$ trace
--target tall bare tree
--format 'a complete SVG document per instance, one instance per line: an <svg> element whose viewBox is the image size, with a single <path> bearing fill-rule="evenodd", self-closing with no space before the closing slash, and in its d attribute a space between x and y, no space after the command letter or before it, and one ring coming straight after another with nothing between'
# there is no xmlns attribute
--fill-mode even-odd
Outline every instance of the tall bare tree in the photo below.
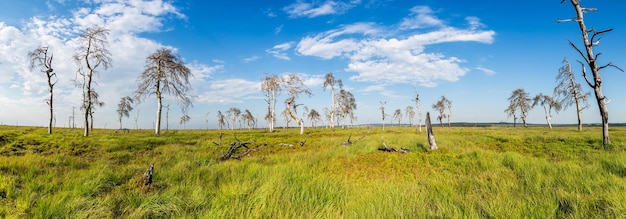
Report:
<svg viewBox="0 0 626 219"><path fill-rule="evenodd" d="M282 117L283 115L284 124L283 129L289 128L289 122L291 121L291 117L290 116L288 107L286 107L281 113Z"/></svg>
<svg viewBox="0 0 626 219"><path fill-rule="evenodd" d="M185 113L181 118L180 120L180 124L184 125L183 126L183 129L185 129L185 124L190 121L191 117Z"/></svg>
<svg viewBox="0 0 626 219"><path fill-rule="evenodd" d="M415 114L414 110L412 106L407 106L405 110L405 113L409 120L409 126L412 126L413 125L413 121Z"/></svg>
<svg viewBox="0 0 626 219"><path fill-rule="evenodd" d="M131 97L127 96L123 97L122 97L119 104L118 103L118 107L117 111L120 125L119 129L121 129L123 128L122 123L122 118L125 117L129 117L129 113L133 110L132 103L133 103L133 99Z"/></svg>
<svg viewBox="0 0 626 219"><path fill-rule="evenodd" d="M94 84L94 76L97 76L100 66L105 70L111 66L111 62L110 53L107 48L108 43L107 38L109 31L108 29L101 27L90 27L83 31L77 40L78 47L76 48L76 52L73 57L79 67L77 71L77 79L73 80L77 83L77 86L82 87L83 93L82 107L84 110L84 135L85 137L89 135L90 126L89 123L90 115L93 115L93 107L95 102L92 98L98 94L94 94L93 86ZM78 76L82 77L82 80L78 80Z"/></svg>
<svg viewBox="0 0 626 219"><path fill-rule="evenodd" d="M385 109L384 105L386 104L386 101L380 101L381 106L380 106L379 110L380 108L382 115L382 129L384 132L385 126L385 120L386 116L390 116L389 115L385 113Z"/></svg>
<svg viewBox="0 0 626 219"><path fill-rule="evenodd" d="M439 101L434 104L433 104L432 108L436 110L439 114L437 117L437 119L440 123L440 126L443 127L442 119L446 118L445 110L445 106L443 102L444 101L439 100Z"/></svg>
<svg viewBox="0 0 626 219"><path fill-rule="evenodd" d="M403 116L402 111L401 109L397 109L394 111L393 118L394 118L398 120L398 125L399 127Z"/></svg>
<svg viewBox="0 0 626 219"><path fill-rule="evenodd" d="M53 72L52 62L53 58L53 53L49 51L49 47L40 47L28 53L28 55L30 62L30 70L32 71L35 67L39 67L41 71L45 73L47 78L49 97L46 102L49 107L49 114L48 134L52 134L53 120L54 116L53 107L53 89L58 80L56 73Z"/></svg>
<svg viewBox="0 0 626 219"><path fill-rule="evenodd" d="M266 97L266 101L268 105L267 113L265 118L268 122L269 126L269 131L273 133L276 119L276 110L277 96L282 92L281 81L280 77L274 75L270 76L266 74L263 80L262 85L262 89L264 92Z"/></svg>
<svg viewBox="0 0 626 219"><path fill-rule="evenodd" d="M255 123L255 119L254 117L248 109L246 109L242 115L242 120L247 124L248 128L248 130L252 129L253 126L254 128Z"/></svg>
<svg viewBox="0 0 626 219"><path fill-rule="evenodd" d="M515 111L519 109L520 114L519 114L525 127L528 127L526 123L527 113L532 107L531 107L530 103L531 99L528 93L521 88L517 88L519 89L514 90L511 95L508 99L510 103L509 107L504 111L508 113L512 112L514 116Z"/></svg>
<svg viewBox="0 0 626 219"><path fill-rule="evenodd" d="M231 130L234 130L235 126L235 121L240 118L238 117L241 115L241 111L240 109L235 107L231 107L227 112L226 110L227 115L231 118L232 122L232 125ZM241 129L241 124L240 127Z"/></svg>
<svg viewBox="0 0 626 219"><path fill-rule="evenodd" d="M160 135L162 104L163 95L168 94L173 95L178 101L185 116L188 108L193 105L187 93L191 88L189 81L189 77L193 76L189 68L184 63L181 57L175 54L170 49L162 48L156 51L147 57L146 62L146 68L137 79L138 83L138 87L135 93L137 99L141 98L154 93L157 99L157 109L155 129L155 134Z"/></svg>
<svg viewBox="0 0 626 219"><path fill-rule="evenodd" d="M219 112L218 110L217 118L218 116L218 126L221 131L226 125L225 117L220 110Z"/></svg>
<svg viewBox="0 0 626 219"><path fill-rule="evenodd" d="M533 103L531 107L535 107L537 104L541 105L544 109L545 114L547 123L550 129L552 129L551 121L552 117L552 111L554 108L554 111L557 112L561 110L562 106L560 103L550 96L546 95L539 93L541 94L539 94L533 98Z"/></svg>
<svg viewBox="0 0 626 219"><path fill-rule="evenodd" d="M413 100L415 101L416 107L418 114L418 131L421 132L422 122L422 114L420 106L420 103L419 94L416 88L415 89L415 95L416 95L414 99Z"/></svg>
<svg viewBox="0 0 626 219"><path fill-rule="evenodd" d="M311 122L311 127L314 128L316 127L316 121L319 121L321 117L321 116L317 110L313 109L311 109L308 115L308 117Z"/></svg>
<svg viewBox="0 0 626 219"><path fill-rule="evenodd" d="M354 120L354 111L357 108L356 101L352 93L343 89L343 86L340 82L340 90L338 94L337 95L337 101L338 103L337 110L340 114L342 121L342 129L345 129L345 122L346 118L350 118L351 121Z"/></svg>
<svg viewBox="0 0 626 219"><path fill-rule="evenodd" d="M584 92L580 84L576 82L575 77L571 69L570 64L568 60L564 58L562 67L559 68L559 72L556 77L557 85L554 89L554 95L557 100L563 107L565 109L570 106L575 105L577 114L578 124L578 130L581 131L582 129L582 111L588 107L588 96L591 94L588 92Z"/></svg>
<svg viewBox="0 0 626 219"><path fill-rule="evenodd" d="M297 107L301 105L295 102L297 98L300 94L304 94L310 97L312 94L311 90L304 85L304 81L298 76L294 74L290 74L283 80L284 85L289 95L289 96L285 101L287 111L292 119L297 122L300 126L300 134L303 135L304 133L304 123L302 119L297 117Z"/></svg>
<svg viewBox="0 0 626 219"><path fill-rule="evenodd" d="M337 83L341 83L340 80L336 80L333 74L334 73L327 73L325 76L325 80L323 86L323 87L325 91L327 87L330 87L331 93L331 108L329 112L330 112L330 121L329 119L330 127L333 131L334 129L335 112L336 110L335 103L336 99L335 92L335 86Z"/></svg>
<svg viewBox="0 0 626 219"><path fill-rule="evenodd" d="M568 20L557 20L557 22L572 21L577 22L581 33L585 52L581 51L571 40L569 43L581 56L584 60L584 63L580 61L578 62L581 64L583 76L588 85L593 88L601 117L603 126L602 130L603 138L603 145L610 144L608 115L609 116L606 97L602 92L602 79L599 71L609 67L613 67L623 72L623 70L610 62L607 64L600 66L597 62L598 57L602 53L594 54L593 48L599 44L602 35L613 30L612 28L598 31L595 28L587 29L583 15L584 13L597 11L597 8L584 8L580 6L580 0L569 0L573 7L576 13L576 17ZM587 67L591 70L593 82L588 78L586 71ZM562 4L567 0L561 0Z"/></svg>

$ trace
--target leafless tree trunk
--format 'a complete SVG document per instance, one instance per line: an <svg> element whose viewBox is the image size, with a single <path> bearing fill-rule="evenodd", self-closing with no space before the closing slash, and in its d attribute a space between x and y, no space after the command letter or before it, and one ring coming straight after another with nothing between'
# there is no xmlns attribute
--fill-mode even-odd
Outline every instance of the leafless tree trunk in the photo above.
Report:
<svg viewBox="0 0 626 219"><path fill-rule="evenodd" d="M581 85L578 83L576 81L569 62L566 58L563 61L563 66L559 68L559 72L556 78L558 85L554 89L554 95L558 100L564 109L570 106L575 104L577 113L578 125L578 130L582 132L582 111L588 107L588 96L591 94L588 92L583 92Z"/></svg>
<svg viewBox="0 0 626 219"><path fill-rule="evenodd" d="M138 78L138 87L134 94L137 100L153 92L149 92L154 88L154 92L157 98L157 108L156 123L154 127L156 136L160 134L162 106L163 93L172 94L179 102L184 115L186 115L188 106L192 106L191 99L187 96L187 92L192 88L189 82L189 77L193 76L191 72L179 56L174 54L170 49L161 48L146 58L147 66Z"/></svg>
<svg viewBox="0 0 626 219"><path fill-rule="evenodd" d="M296 104L295 101L299 94L303 93L308 96L312 95L311 91L305 86L303 80L295 74L289 74L287 78L283 81L288 92L290 96L284 101L287 107L286 109L291 118L295 121L300 125L300 134L303 135L304 133L304 124L303 120L298 118L296 110L300 104Z"/></svg>
<svg viewBox="0 0 626 219"><path fill-rule="evenodd" d="M600 73L601 70L607 67L613 67L621 71L624 71L611 63L602 66L598 66L597 59L600 53L594 55L593 47L598 45L602 34L612 31L612 28L600 31L597 31L593 28L590 30L586 28L584 21L583 14L586 12L592 12L598 10L594 8L581 8L579 0L570 0L570 1L576 12L576 18L570 20L578 23L585 48L585 53L584 53L570 41L570 44L581 56L584 59L585 63L581 62L583 75L588 85L594 89L597 104L598 104L603 126L602 130L603 136L603 145L607 145L610 144L608 116L608 110L606 97L602 94L602 79ZM593 82L588 79L586 72L587 65L592 72ZM557 22L562 22L565 20L557 20ZM561 3L566 1L562 0Z"/></svg>
<svg viewBox="0 0 626 219"><path fill-rule="evenodd" d="M430 116L429 112L427 112L426 116L426 120L427 138L430 150L434 150L438 149L435 139L430 118Z"/></svg>
<svg viewBox="0 0 626 219"><path fill-rule="evenodd" d="M48 134L52 134L53 120L54 116L53 107L53 86L57 83L58 79L53 82L53 77L56 78L56 73L53 73L52 62L53 58L53 54L48 52L49 47L39 47L33 51L28 53L30 60L30 70L32 71L35 66L40 67L42 72L45 72L47 79L49 93L50 97L45 101L49 107L49 112L50 114L48 128Z"/></svg>
<svg viewBox="0 0 626 219"><path fill-rule="evenodd" d="M380 102L381 106L379 109L381 109L382 117L382 129L384 132L385 126L385 118L387 115L384 110L385 109L384 106L386 103L386 101L382 101Z"/></svg>
<svg viewBox="0 0 626 219"><path fill-rule="evenodd" d="M93 77L98 73L97 69L101 66L106 70L110 67L111 63L110 54L106 47L109 30L101 27L95 27L91 28L88 28L82 33L78 39L78 47L74 56L74 59L80 66L77 72L78 75L82 76L83 80L77 83L83 88L83 103L82 107L84 110L84 135L85 137L89 135L89 131L92 126L89 125L90 113L92 116L93 110L93 105L95 100L93 98L96 94L92 87Z"/></svg>
<svg viewBox="0 0 626 219"><path fill-rule="evenodd" d="M328 87L332 88L331 89L331 100L330 119L329 121L330 127L333 131L334 129L335 109L335 100L336 98L334 93L335 91L335 86L338 82L332 73L327 73L325 76L325 81L323 86L325 90Z"/></svg>

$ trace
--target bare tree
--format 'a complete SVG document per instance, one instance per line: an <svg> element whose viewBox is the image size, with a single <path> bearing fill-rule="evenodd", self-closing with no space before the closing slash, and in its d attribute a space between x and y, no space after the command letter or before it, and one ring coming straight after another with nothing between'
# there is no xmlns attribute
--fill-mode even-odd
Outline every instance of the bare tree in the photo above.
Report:
<svg viewBox="0 0 626 219"><path fill-rule="evenodd" d="M232 122L232 125L231 130L234 130L235 126L235 121L240 118L239 117L241 114L241 110L235 107L231 107L227 112L226 110L227 115L231 118ZM241 129L241 124L240 127Z"/></svg>
<svg viewBox="0 0 626 219"><path fill-rule="evenodd" d="M285 124L283 128L284 129L288 128L289 127L289 123L291 119L291 117L290 117L288 108L287 107L282 111L281 116L282 114L283 118Z"/></svg>
<svg viewBox="0 0 626 219"><path fill-rule="evenodd" d="M248 125L248 130L250 130L255 124L255 119L254 117L248 109L246 109L243 114L242 116L242 120Z"/></svg>
<svg viewBox="0 0 626 219"><path fill-rule="evenodd" d="M180 121L180 125L181 124L183 125L183 129L185 129L185 124L190 121L190 116L189 116L186 114L185 114L181 117Z"/></svg>
<svg viewBox="0 0 626 219"><path fill-rule="evenodd" d="M442 100L448 111L448 114L446 115L448 123L448 127L450 127L451 111L452 102L444 96L442 96Z"/></svg>
<svg viewBox="0 0 626 219"><path fill-rule="evenodd" d="M30 62L30 68L31 72L35 67L41 68L41 72L43 72L46 74L48 86L49 95L50 95L46 102L49 107L49 112L50 114L48 128L48 134L52 134L53 120L54 116L53 107L53 89L58 80L56 73L53 72L52 63L53 57L53 53L49 52L49 47L40 47L28 53L28 55Z"/></svg>
<svg viewBox="0 0 626 219"><path fill-rule="evenodd" d="M398 125L399 127L402 119L402 111L401 109L397 109L394 111L393 118L394 118L398 120Z"/></svg>
<svg viewBox="0 0 626 219"><path fill-rule="evenodd" d="M298 118L297 113L297 107L302 104L296 104L296 99L300 94L304 94L310 97L312 94L311 90L307 88L304 84L304 82L301 78L294 74L289 74L283 82L286 89L289 95L289 97L284 101L287 107L287 111L292 119L297 122L300 126L300 134L303 135L304 133L304 123L302 119Z"/></svg>
<svg viewBox="0 0 626 219"><path fill-rule="evenodd" d="M528 127L526 123L527 113L532 107L531 107L530 103L531 99L528 93L523 90L525 89L520 88L515 90L514 90L512 94L508 99L510 103L509 107L504 111L507 112L512 112L514 113L518 108L520 112L520 117L525 127Z"/></svg>
<svg viewBox="0 0 626 219"><path fill-rule="evenodd" d="M135 129L139 129L138 126L138 120L139 114L139 110L138 108L137 113L134 119L135 125Z"/></svg>
<svg viewBox="0 0 626 219"><path fill-rule="evenodd" d="M507 115L509 117L513 117L514 119L514 127L516 127L517 118L517 105L512 103L504 111Z"/></svg>
<svg viewBox="0 0 626 219"><path fill-rule="evenodd" d="M384 104L385 106L386 102L387 101L380 101L381 107L379 109L381 110L382 116L382 129L384 132L385 126L385 120L386 116L388 116L388 114L386 114L384 110L385 110Z"/></svg>
<svg viewBox="0 0 626 219"><path fill-rule="evenodd" d="M406 116L408 117L409 121L409 126L412 126L413 125L413 121L415 114L414 110L412 106L407 106L405 110Z"/></svg>
<svg viewBox="0 0 626 219"><path fill-rule="evenodd" d="M133 103L133 99L131 97L127 96L123 97L122 97L119 104L118 103L118 107L117 111L120 125L119 129L122 129L123 127L122 122L122 118L125 117L129 117L129 112L133 110L132 103Z"/></svg>
<svg viewBox="0 0 626 219"><path fill-rule="evenodd" d="M267 113L265 119L268 121L270 133L274 131L275 122L276 118L276 110L277 96L282 92L281 81L280 77L274 75L270 76L266 74L263 80L262 85L262 89L264 92L266 97L266 101L268 105Z"/></svg>
<svg viewBox="0 0 626 219"><path fill-rule="evenodd" d="M437 117L437 119L440 123L440 126L443 127L442 119L446 118L445 109L445 102L444 104L443 100L439 100L439 101L434 104L433 104L432 108L436 110L439 114Z"/></svg>
<svg viewBox="0 0 626 219"><path fill-rule="evenodd" d="M84 135L85 137L89 135L90 126L89 123L90 115L93 116L93 109L94 101L92 98L94 97L92 84L96 83L93 80L98 73L98 69L101 67L105 70L109 68L111 64L110 52L106 49L107 43L107 37L109 33L109 30L102 27L90 27L81 33L77 41L78 46L75 54L73 57L79 67L77 71L77 79L73 80L77 83L77 86L82 87L83 94L82 107L84 110ZM81 81L78 80L78 76L82 77Z"/></svg>
<svg viewBox="0 0 626 219"><path fill-rule="evenodd" d="M162 48L156 51L146 58L146 68L137 79L138 83L138 87L135 93L138 100L139 99L153 93L157 96L157 110L155 130L155 134L160 135L162 104L163 95L168 94L173 95L178 101L185 116L188 108L193 105L187 93L191 88L189 81L189 77L193 76L191 72L179 56L174 54L170 49Z"/></svg>
<svg viewBox="0 0 626 219"><path fill-rule="evenodd" d="M623 72L623 70L610 62L607 64L599 66L597 60L601 53L595 54L594 55L593 48L599 44L602 35L613 30L612 28L599 31L592 27L589 31L586 26L583 17L583 13L596 11L596 8L584 8L580 6L580 0L570 0L571 3L576 13L576 17L567 21L572 21L577 22L582 36L585 53L578 48L571 40L569 43L581 56L584 60L584 63L580 61L578 62L581 64L583 76L588 85L593 88L601 117L603 126L602 130L603 136L603 145L610 144L607 99L603 94L602 91L602 79L599 71L608 67L613 67ZM587 66L592 71L593 82L589 80L586 72ZM557 22L562 22L566 20L557 20ZM561 0L562 4L567 0Z"/></svg>
<svg viewBox="0 0 626 219"><path fill-rule="evenodd" d="M326 128L330 127L330 123L329 125L331 118L331 110L330 110L326 107L324 107L324 115L326 119L326 123L325 123Z"/></svg>
<svg viewBox="0 0 626 219"><path fill-rule="evenodd" d="M342 129L345 129L345 123L346 117L348 117L352 120L354 120L354 111L357 108L356 101L352 93L343 89L343 85L339 82L340 86L340 90L337 96L337 101L338 103L337 110L340 114L342 121Z"/></svg>
<svg viewBox="0 0 626 219"><path fill-rule="evenodd" d="M582 129L582 111L588 107L588 103L587 99L590 94L589 92L584 92L580 84L576 82L575 77L571 69L570 63L564 58L563 62L563 66L559 68L559 72L556 77L557 85L554 89L554 95L557 100L563 107L565 109L570 106L575 105L577 114L578 122L578 130L581 131Z"/></svg>
<svg viewBox="0 0 626 219"><path fill-rule="evenodd" d="M319 121L321 117L321 116L317 110L313 109L311 109L308 115L308 117L311 122L311 127L314 128L316 127L316 121Z"/></svg>
<svg viewBox="0 0 626 219"><path fill-rule="evenodd" d="M561 110L562 106L560 103L550 96L546 95L539 93L541 94L539 94L533 98L533 103L531 107L535 107L537 104L541 105L544 109L545 114L547 123L550 129L552 129L551 121L552 117L552 111L554 108L554 111L557 112Z"/></svg>
<svg viewBox="0 0 626 219"><path fill-rule="evenodd" d="M226 127L225 117L220 110L219 112L218 110L217 118L218 116L218 126L221 131L225 125Z"/></svg>
<svg viewBox="0 0 626 219"><path fill-rule="evenodd" d="M331 108L329 112L330 112L330 121L329 119L330 127L333 131L334 129L334 125L335 105L335 99L336 101L335 92L335 84L340 83L341 83L340 80L336 80L333 74L328 72L325 76L325 80L323 86L323 87L325 91L327 87L330 87L331 93Z"/></svg>
<svg viewBox="0 0 626 219"><path fill-rule="evenodd" d="M207 112L205 115L205 121L207 131L209 128L208 123L209 121L208 116L210 112Z"/></svg>
<svg viewBox="0 0 626 219"><path fill-rule="evenodd" d="M420 106L420 103L419 94L416 88L415 89L415 95L416 95L414 99L413 100L415 101L416 107L418 114L418 131L421 132L422 122L422 114Z"/></svg>

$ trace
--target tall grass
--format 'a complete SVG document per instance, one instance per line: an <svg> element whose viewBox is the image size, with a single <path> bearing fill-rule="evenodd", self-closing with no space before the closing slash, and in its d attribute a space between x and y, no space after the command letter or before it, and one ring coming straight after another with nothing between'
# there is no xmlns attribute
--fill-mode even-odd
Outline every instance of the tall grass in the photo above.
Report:
<svg viewBox="0 0 626 219"><path fill-rule="evenodd" d="M354 128L342 130L308 129L304 136L299 135L297 129L279 129L273 133L262 130L246 130L224 131L219 145L219 131L172 131L156 137L149 131L133 131L129 134L117 134L110 130L95 130L89 138L83 138L79 130L61 129L48 136L45 128L0 126L0 218L244 218L420 218L431 217L460 218L517 218L521 217L614 218L626 217L626 128L612 128L613 143L610 147L602 148L598 128L587 128L581 133L574 128L560 127L550 130L546 128L470 127L434 128L440 150L427 151L425 133L416 133L415 128L404 127L370 128ZM258 149L240 160L228 160L221 163L218 159L236 139L249 142ZM142 184L141 175L151 163L155 165L154 182L147 187ZM410 149L410 154L378 152L383 139L387 146ZM350 146L341 146L351 133L353 141L366 134L368 135Z"/></svg>

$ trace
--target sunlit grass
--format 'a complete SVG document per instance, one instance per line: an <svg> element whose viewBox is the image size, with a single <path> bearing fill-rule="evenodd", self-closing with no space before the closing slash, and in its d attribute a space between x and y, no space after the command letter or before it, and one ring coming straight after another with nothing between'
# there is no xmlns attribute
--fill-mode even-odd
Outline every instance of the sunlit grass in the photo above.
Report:
<svg viewBox="0 0 626 219"><path fill-rule="evenodd" d="M367 127L331 130L322 128L308 129L302 137L297 129L278 129L273 133L263 130L224 130L220 141L220 130L183 130L165 132L157 137L149 130L131 130L131 134L117 134L112 130L94 130L88 138L82 137L80 130L60 129L47 136L45 128L0 126L0 217L15 218L150 218L155 217L196 218L418 218L431 217L508 218L531 217L615 218L626 217L626 128L611 128L613 145L602 147L599 128L586 128L583 132L567 127L548 128L472 127L434 128L439 150L427 151L425 132L418 133L414 127ZM228 145L237 140L251 142L252 148L260 147L240 160L219 161L219 157L228 150ZM154 184L147 186L142 185L141 176L150 164L155 164ZM387 146L412 150L408 154L379 152L383 139ZM368 135L349 146L341 146L351 133L353 141Z"/></svg>

